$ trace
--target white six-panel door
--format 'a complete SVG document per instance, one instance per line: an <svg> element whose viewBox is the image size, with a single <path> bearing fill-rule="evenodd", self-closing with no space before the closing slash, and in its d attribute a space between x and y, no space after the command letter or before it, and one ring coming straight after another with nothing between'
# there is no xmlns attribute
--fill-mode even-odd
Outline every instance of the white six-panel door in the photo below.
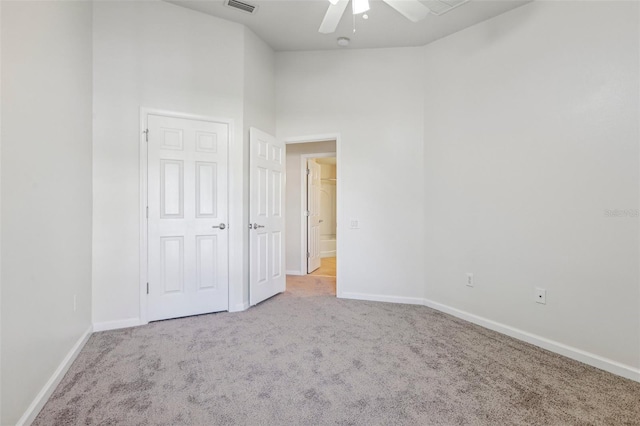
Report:
<svg viewBox="0 0 640 426"><path fill-rule="evenodd" d="M314 160L307 160L307 272L310 273L318 269L321 265L320 233L321 225L320 199L321 193L321 165Z"/></svg>
<svg viewBox="0 0 640 426"><path fill-rule="evenodd" d="M274 295L285 291L286 287L284 234L284 209L285 159L284 145L273 137L255 128L250 128L250 279L250 304L254 305Z"/></svg>
<svg viewBox="0 0 640 426"><path fill-rule="evenodd" d="M228 193L227 172L228 163L227 154L229 134L228 124L148 114L148 121L148 307L148 317L149 321L228 310L228 242L227 213Z"/></svg>

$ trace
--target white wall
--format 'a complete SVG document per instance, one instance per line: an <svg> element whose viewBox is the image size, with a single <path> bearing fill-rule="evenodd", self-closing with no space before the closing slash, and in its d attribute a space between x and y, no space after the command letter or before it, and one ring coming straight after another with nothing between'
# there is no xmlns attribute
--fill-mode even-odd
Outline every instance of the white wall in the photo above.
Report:
<svg viewBox="0 0 640 426"><path fill-rule="evenodd" d="M139 107L147 107L230 119L234 120L234 135L230 143L230 241L230 308L242 304L246 280L243 276L244 254L243 198L244 186L243 162L245 157L243 132L244 50L245 31L243 26L163 2L97 2L94 6L94 235L93 250L94 322L101 323L135 321L139 316L139 231L140 227L139 186Z"/></svg>
<svg viewBox="0 0 640 426"><path fill-rule="evenodd" d="M15 424L91 324L91 171L92 35L91 31L92 5L88 2L17 2L3 1L1 5L1 79L4 83L1 102L2 117L1 202L2 296L1 317L2 425ZM77 311L73 310L73 296L77 294Z"/></svg>
<svg viewBox="0 0 640 426"><path fill-rule="evenodd" d="M276 131L275 86L275 53L268 45L248 28L244 28L244 122L245 128L244 132L248 142L249 127L255 127L267 133L274 135Z"/></svg>
<svg viewBox="0 0 640 426"><path fill-rule="evenodd" d="M305 180L301 174L303 160L301 156L305 154L336 153L336 141L331 141L291 144L286 145L286 168L285 233L286 249L285 258L287 274L306 275L306 267L301 267L306 264L302 255L306 250L302 242L302 232L307 232L302 227L302 218L304 210L302 206L302 193Z"/></svg>
<svg viewBox="0 0 640 426"><path fill-rule="evenodd" d="M245 143L244 170L244 205L242 229L244 233L242 240L245 244L244 251L244 285L243 300L248 300L249 264L249 205L250 201L249 182L249 128L254 127L275 136L276 119L275 114L275 53L268 45L251 31L245 27L244 32L244 126L243 135Z"/></svg>
<svg viewBox="0 0 640 426"><path fill-rule="evenodd" d="M1 424L14 423L91 322L91 186L93 178L93 318L97 323L135 319L139 316L139 106L233 118L231 206L232 240L247 241L247 139L249 125L287 138L339 132L339 272L341 296L418 302L425 298L634 367L640 367L639 253L638 217L606 217L605 210L639 208L638 4L609 2L536 2L421 48L277 53L242 26L161 2L97 2L93 5L82 2L2 2L1 7L1 82L12 81L2 88L2 156L0 163L1 328ZM232 249L231 308L243 305L247 294L247 250L239 245ZM548 289L547 306L532 303L534 285ZM93 177L91 164L92 35L94 100ZM463 285L464 272L475 272L476 286L471 290ZM350 218L359 219L361 230L347 229ZM78 311L72 312L73 294L78 296Z"/></svg>
<svg viewBox="0 0 640 426"><path fill-rule="evenodd" d="M639 252L638 217L606 217L606 209L639 209L639 51L638 2L535 2L433 43L424 48L425 114L424 192L426 233L423 263L426 270L428 299L634 367L640 367ZM533 303L535 286L547 288L547 305ZM464 287L465 272L475 272L475 288Z"/></svg>
<svg viewBox="0 0 640 426"><path fill-rule="evenodd" d="M343 296L433 304L479 317L550 343L555 348L632 377L639 377L640 345L639 227L637 217L607 217L606 210L639 208L638 4L633 2L535 2L421 48L277 53L276 85L278 136L284 139L311 134L340 133L338 247L341 258L338 271ZM547 305L534 303L535 286L547 289ZM475 288L464 285L466 271L475 273ZM360 219L361 230L346 229L350 218ZM288 268L297 261L287 258Z"/></svg>
<svg viewBox="0 0 640 426"><path fill-rule="evenodd" d="M317 134L339 133L338 154L338 254L338 287L343 297L393 296L395 301L410 301L424 296L424 272L421 266L424 260L423 221L423 121L422 48L389 49L300 52L280 52L276 54L276 86L278 137L287 138ZM347 226L350 218L359 219L360 229L351 231Z"/></svg>

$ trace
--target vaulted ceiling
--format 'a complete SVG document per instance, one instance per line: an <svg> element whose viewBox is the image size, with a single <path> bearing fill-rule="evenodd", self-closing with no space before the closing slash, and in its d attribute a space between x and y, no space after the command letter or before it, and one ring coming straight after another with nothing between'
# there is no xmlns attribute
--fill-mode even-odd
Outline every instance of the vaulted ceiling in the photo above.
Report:
<svg viewBox="0 0 640 426"><path fill-rule="evenodd" d="M370 10L366 21L360 14L354 19L349 6L342 18L336 32L332 34L319 34L318 29L329 6L328 0L241 0L259 7L253 15L225 6L223 0L172 0L171 3L245 25L253 31L277 51L315 50L338 49L336 41L338 37L348 37L352 40L349 48L368 48L414 46L423 45L525 4L530 0L473 0L441 16L430 14L421 22L413 23L386 4L379 0L370 0Z"/></svg>

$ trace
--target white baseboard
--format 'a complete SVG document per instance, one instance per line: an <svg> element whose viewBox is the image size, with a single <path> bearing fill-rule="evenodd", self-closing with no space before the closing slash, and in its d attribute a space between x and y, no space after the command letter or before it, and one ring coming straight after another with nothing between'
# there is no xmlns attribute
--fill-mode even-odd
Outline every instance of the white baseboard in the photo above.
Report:
<svg viewBox="0 0 640 426"><path fill-rule="evenodd" d="M362 293L345 292L341 292L339 296L340 298L372 301L393 303L408 304L423 305L424 299L422 298L406 297L383 295L368 294Z"/></svg>
<svg viewBox="0 0 640 426"><path fill-rule="evenodd" d="M293 275L298 276L307 275L298 270L287 270L286 273L286 275Z"/></svg>
<svg viewBox="0 0 640 426"><path fill-rule="evenodd" d="M29 406L25 412L15 425L17 426L25 426L29 425L33 422L48 400L90 337L92 333L92 326L89 326L88 328L77 341L46 383Z"/></svg>
<svg viewBox="0 0 640 426"><path fill-rule="evenodd" d="M426 299L424 299L423 305L498 332L570 358L592 366L629 379L640 382L640 369L620 363L616 361L599 356L589 352L560 343L489 319L472 314L446 305Z"/></svg>
<svg viewBox="0 0 640 426"><path fill-rule="evenodd" d="M229 312L240 312L248 309L249 307L249 303L247 302L243 302L229 307Z"/></svg>
<svg viewBox="0 0 640 426"><path fill-rule="evenodd" d="M329 251L321 251L320 257L323 258L337 257L336 256L337 250L331 250Z"/></svg>
<svg viewBox="0 0 640 426"><path fill-rule="evenodd" d="M94 332L106 331L111 330L126 328L134 327L139 326L143 324L139 318L129 318L129 319L110 321L94 323L93 328Z"/></svg>

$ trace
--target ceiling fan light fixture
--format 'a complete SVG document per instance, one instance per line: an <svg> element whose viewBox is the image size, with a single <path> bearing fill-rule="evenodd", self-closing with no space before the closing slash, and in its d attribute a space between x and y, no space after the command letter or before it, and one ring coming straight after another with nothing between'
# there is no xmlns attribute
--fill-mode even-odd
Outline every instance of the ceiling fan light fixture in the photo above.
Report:
<svg viewBox="0 0 640 426"><path fill-rule="evenodd" d="M353 14L355 15L366 12L370 9L369 2L368 0L352 0L352 6Z"/></svg>
<svg viewBox="0 0 640 426"><path fill-rule="evenodd" d="M328 0L331 2L318 31L322 34L330 34L335 32L350 1L352 5L353 20L355 33L356 16L361 15L370 10L369 0L337 0L337 3L333 4L334 0ZM452 8L471 0L380 0L384 3L399 13L412 22L418 22L426 18L430 14L430 9L422 1L428 1L432 3L437 1L446 4ZM239 0L225 0L228 1L241 1Z"/></svg>
<svg viewBox="0 0 640 426"><path fill-rule="evenodd" d="M341 47L345 47L349 45L350 41L350 39L346 37L340 37L338 38L337 39L337 44Z"/></svg>

